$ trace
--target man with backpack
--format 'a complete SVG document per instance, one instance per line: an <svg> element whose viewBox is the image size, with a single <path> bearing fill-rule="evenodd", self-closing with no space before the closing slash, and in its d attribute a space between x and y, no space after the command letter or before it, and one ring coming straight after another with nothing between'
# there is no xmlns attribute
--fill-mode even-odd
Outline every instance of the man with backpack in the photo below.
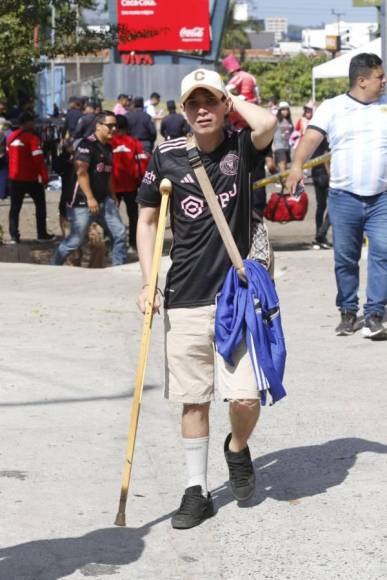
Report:
<svg viewBox="0 0 387 580"><path fill-rule="evenodd" d="M113 156L113 170L112 177L113 181L112 186L119 203L123 200L125 204L129 221L129 250L136 251L136 236L138 213L138 206L136 202L136 193L150 158L144 151L141 142L128 134L128 121L124 115L116 115L117 125L117 129L111 141Z"/></svg>
<svg viewBox="0 0 387 580"><path fill-rule="evenodd" d="M48 171L44 159L41 141L35 131L35 119L34 114L27 111L22 113L18 118L19 128L12 132L7 139L7 146L9 161L9 176L11 203L9 218L9 231L11 239L11 243L16 244L20 242L19 223L19 216L25 195L29 194L35 204L36 212L37 238L40 242L54 241L55 236L47 232L46 225L46 210L45 187L48 183Z"/></svg>
<svg viewBox="0 0 387 580"><path fill-rule="evenodd" d="M259 395L251 361L244 342L235 355L235 366L227 365L223 358L214 353L214 335L215 301L230 266L230 260L189 160L186 137L166 141L158 146L145 174L137 199L140 205L137 244L143 276L143 289L138 299L139 308L144 313L160 205L159 185L162 178L168 178L173 184L171 203L171 222L173 234L172 265L167 276L165 292L166 399L183 404L182 432L188 475L186 489L179 508L172 519L172 527L179 529L192 528L214 514L213 502L207 488L207 462L209 438L209 407L214 391L214 370L216 365L221 398L230 402L231 432L225 437L224 450L233 495L239 501L246 501L255 491L255 475L247 442L257 422L260 408ZM250 245L251 205L250 173L263 157L273 137L276 121L273 115L258 106L229 95L218 73L205 69L197 69L182 79L181 102L192 130L200 157L241 254L246 258ZM225 117L233 109L245 119L249 127L239 132L224 129ZM156 299L155 308L160 306Z"/></svg>

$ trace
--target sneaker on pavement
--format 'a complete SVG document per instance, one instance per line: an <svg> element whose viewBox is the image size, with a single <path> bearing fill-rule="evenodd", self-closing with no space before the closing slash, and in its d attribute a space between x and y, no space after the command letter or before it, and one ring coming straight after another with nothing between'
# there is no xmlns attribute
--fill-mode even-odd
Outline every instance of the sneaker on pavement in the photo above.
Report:
<svg viewBox="0 0 387 580"><path fill-rule="evenodd" d="M332 247L330 243L325 241L321 241L323 242L320 242L320 248L326 250L332 249L330 248Z"/></svg>
<svg viewBox="0 0 387 580"><path fill-rule="evenodd" d="M8 242L9 245L15 245L20 243L20 238L13 238L15 237L11 238Z"/></svg>
<svg viewBox="0 0 387 580"><path fill-rule="evenodd" d="M347 336L352 335L355 331L355 326L357 321L357 317L356 312L348 311L343 311L341 314L341 320L340 324L336 327L335 331L337 336Z"/></svg>
<svg viewBox="0 0 387 580"><path fill-rule="evenodd" d="M37 241L40 242L48 242L56 240L56 236L53 234L46 233L46 234L38 236Z"/></svg>
<svg viewBox="0 0 387 580"><path fill-rule="evenodd" d="M321 244L315 240L312 243L312 248L315 250L320 250L321 248Z"/></svg>
<svg viewBox="0 0 387 580"><path fill-rule="evenodd" d="M386 330L382 323L383 319L382 315L372 315L367 317L364 324L362 331L365 338L376 339L387 338Z"/></svg>
<svg viewBox="0 0 387 580"><path fill-rule="evenodd" d="M202 494L202 489L200 485L196 485L186 489L179 508L172 518L172 527L176 529L189 529L202 523L206 519L212 517L215 513L213 502L210 494L208 493L206 498Z"/></svg>
<svg viewBox="0 0 387 580"><path fill-rule="evenodd" d="M224 445L224 452L229 471L229 479L232 493L235 499L239 501L246 501L254 494L256 479L253 465L251 459L250 451L248 446L240 452L233 452L228 448L232 437L231 432L226 438Z"/></svg>

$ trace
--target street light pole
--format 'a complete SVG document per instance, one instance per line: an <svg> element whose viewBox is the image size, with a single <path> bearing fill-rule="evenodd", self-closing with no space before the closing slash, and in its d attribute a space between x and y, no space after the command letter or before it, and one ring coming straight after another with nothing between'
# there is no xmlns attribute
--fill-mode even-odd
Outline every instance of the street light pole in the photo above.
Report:
<svg viewBox="0 0 387 580"><path fill-rule="evenodd" d="M51 114L54 114L55 96L55 60L53 55L51 61ZM52 1L51 6L51 43L52 49L54 49L55 43L55 20L56 16L54 3Z"/></svg>
<svg viewBox="0 0 387 580"><path fill-rule="evenodd" d="M338 50L340 50L341 46L341 37L340 24L340 20L341 16L343 16L346 14L343 12L341 13L336 11L335 9L331 9L331 13L335 16L337 17L337 28L338 46Z"/></svg>

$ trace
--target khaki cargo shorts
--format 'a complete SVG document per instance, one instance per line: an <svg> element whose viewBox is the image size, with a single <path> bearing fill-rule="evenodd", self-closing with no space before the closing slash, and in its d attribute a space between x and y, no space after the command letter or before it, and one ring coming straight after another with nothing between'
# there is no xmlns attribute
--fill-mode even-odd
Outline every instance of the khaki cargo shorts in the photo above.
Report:
<svg viewBox="0 0 387 580"><path fill-rule="evenodd" d="M165 309L164 313L165 343L165 398L171 401L189 404L201 404L209 402L213 397L215 383L222 399L259 399L259 392L257 388L255 376L248 351L244 342L236 351L233 358L235 366L231 366L225 363L224 359L215 351L214 342L215 305L201 307Z"/></svg>

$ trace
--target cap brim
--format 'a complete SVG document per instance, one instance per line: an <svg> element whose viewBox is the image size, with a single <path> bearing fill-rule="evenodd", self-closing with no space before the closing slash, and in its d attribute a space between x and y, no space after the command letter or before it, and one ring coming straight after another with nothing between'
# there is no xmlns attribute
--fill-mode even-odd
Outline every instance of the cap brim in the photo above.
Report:
<svg viewBox="0 0 387 580"><path fill-rule="evenodd" d="M222 99L222 97L227 96L226 93L213 87L203 84L199 83L187 90L180 98L180 104L184 104L185 102L193 92L197 89L204 89L209 91L217 97L217 98Z"/></svg>

